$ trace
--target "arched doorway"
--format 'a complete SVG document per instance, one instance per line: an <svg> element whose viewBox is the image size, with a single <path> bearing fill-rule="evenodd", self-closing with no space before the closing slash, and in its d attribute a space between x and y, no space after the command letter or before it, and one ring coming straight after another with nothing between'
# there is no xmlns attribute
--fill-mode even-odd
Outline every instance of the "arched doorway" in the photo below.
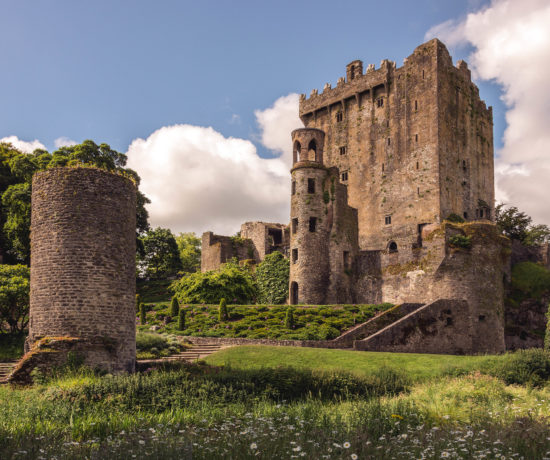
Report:
<svg viewBox="0 0 550 460"><path fill-rule="evenodd" d="M294 305L298 304L299 294L299 290L298 283L296 282L292 282L290 286L290 305Z"/></svg>

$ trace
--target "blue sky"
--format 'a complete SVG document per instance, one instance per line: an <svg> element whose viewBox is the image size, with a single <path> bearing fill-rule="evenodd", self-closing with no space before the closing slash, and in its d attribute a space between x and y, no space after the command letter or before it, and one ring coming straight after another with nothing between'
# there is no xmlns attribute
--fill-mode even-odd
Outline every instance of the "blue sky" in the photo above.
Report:
<svg viewBox="0 0 550 460"><path fill-rule="evenodd" d="M356 58L379 66L381 59L392 59L399 66L415 47L436 35L446 43L454 59L466 59L483 98L494 110L496 199L521 207L539 223L550 223L550 208L546 206L550 163L550 4L547 0L443 0L347 1L335 2L302 0L286 1L132 1L0 0L0 55L3 61L0 76L0 141L9 141L27 151L42 145L51 151L58 145L92 139L128 154L130 166L142 176L141 189L151 198L150 213L152 225L182 231L234 233L245 220L289 222L289 206L290 130L300 126L297 116L298 95L337 81L345 72L345 65Z"/></svg>
<svg viewBox="0 0 550 460"><path fill-rule="evenodd" d="M54 140L62 136L79 141L89 138L107 143L124 152L134 138L147 136L159 127L179 123L213 127L224 135L252 138L257 131L253 110L268 107L280 96L294 92L307 93L343 75L346 64L356 58L378 64L385 57L400 63L423 39L428 28L449 19L464 16L477 2L442 0L371 2L367 1L330 2L316 1L92 1L2 1L2 26L0 30L0 50L4 71L0 73L3 109L0 113L0 138L14 134L24 140L39 139L49 149L54 149ZM484 84L481 93L490 105L499 105L498 92ZM463 52L454 59L466 57Z"/></svg>

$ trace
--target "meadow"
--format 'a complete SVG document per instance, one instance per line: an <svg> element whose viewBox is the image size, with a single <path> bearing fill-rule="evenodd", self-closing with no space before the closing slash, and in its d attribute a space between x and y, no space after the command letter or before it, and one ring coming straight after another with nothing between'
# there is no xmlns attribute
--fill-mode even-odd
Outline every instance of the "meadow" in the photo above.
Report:
<svg viewBox="0 0 550 460"><path fill-rule="evenodd" d="M266 459L293 458L361 459L366 458L510 458L539 459L550 458L550 354L539 349L496 356L408 355L283 347L232 347L209 356L205 363L173 364L134 375L98 375L87 369L60 369L57 374L29 388L0 387L0 458L262 458Z"/></svg>

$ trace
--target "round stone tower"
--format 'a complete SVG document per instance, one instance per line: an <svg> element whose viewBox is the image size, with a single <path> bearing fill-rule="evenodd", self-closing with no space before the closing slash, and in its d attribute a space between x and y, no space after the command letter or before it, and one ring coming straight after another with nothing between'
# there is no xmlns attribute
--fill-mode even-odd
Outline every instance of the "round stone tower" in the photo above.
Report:
<svg viewBox="0 0 550 460"><path fill-rule="evenodd" d="M87 168L56 168L34 174L32 185L30 320L27 347L43 337L75 337L81 340L77 351L84 359L84 364L110 372L134 371L136 354L135 333L135 313L136 187L128 178L102 170Z"/></svg>
<svg viewBox="0 0 550 460"><path fill-rule="evenodd" d="M328 196L325 192L327 185L328 171L323 165L324 132L318 129L305 128L292 131L293 153L293 166L291 170L292 181L291 200L290 276L289 299L290 304L325 304L330 279L329 256L329 235L325 210Z"/></svg>

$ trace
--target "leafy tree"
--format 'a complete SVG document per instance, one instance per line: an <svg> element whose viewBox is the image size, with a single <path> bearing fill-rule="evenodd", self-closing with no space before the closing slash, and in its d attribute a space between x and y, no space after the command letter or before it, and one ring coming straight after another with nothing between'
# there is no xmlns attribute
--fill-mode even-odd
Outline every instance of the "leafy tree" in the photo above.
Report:
<svg viewBox="0 0 550 460"><path fill-rule="evenodd" d="M159 227L149 231L140 239L143 246L143 254L138 254L137 260L138 274L143 277L147 277L151 279L160 279L169 277L175 275L181 267L177 244L173 234L169 229L164 229Z"/></svg>
<svg viewBox="0 0 550 460"><path fill-rule="evenodd" d="M187 233L181 233L176 237L176 241L182 266L182 270L187 273L192 273L197 271L200 269L201 259L201 239L193 232L189 232Z"/></svg>
<svg viewBox="0 0 550 460"><path fill-rule="evenodd" d="M0 330L1 332L6 324L9 333L15 333L22 332L27 326L29 319L29 287L30 271L28 267L23 265L0 265Z"/></svg>
<svg viewBox="0 0 550 460"><path fill-rule="evenodd" d="M232 260L218 270L203 273L199 272L188 274L172 284L172 288L181 303L203 303L214 304L219 303L222 298L229 299L231 303L248 304L252 303L256 296L257 291L254 280L250 272L247 268L239 266L238 262Z"/></svg>
<svg viewBox="0 0 550 460"><path fill-rule="evenodd" d="M255 273L258 290L258 303L265 304L281 304L285 303L288 297L289 277L290 264L288 259L285 258L282 253L276 251L265 256L264 260L259 264Z"/></svg>
<svg viewBox="0 0 550 460"><path fill-rule="evenodd" d="M523 212L519 211L515 206L505 208L505 204L501 203L496 206L495 211L496 222L501 231L511 239L517 240L528 246L532 246L550 242L550 228L545 224L532 225L532 218Z"/></svg>
<svg viewBox="0 0 550 460"><path fill-rule="evenodd" d="M86 140L81 144L60 148L51 154L45 150L38 149L29 155L16 149L10 144L0 143L0 191L2 208L0 214L0 247L7 250L5 260L12 262L21 261L28 262L30 250L29 236L30 230L30 204L32 177L34 173L54 167L65 166L91 166L112 171L119 171L130 177L139 185L139 177L136 172L125 168L127 157L112 149L106 144L97 145L92 140ZM148 214L144 206L150 201L138 190L136 215L137 219L136 232L140 234L148 230Z"/></svg>

